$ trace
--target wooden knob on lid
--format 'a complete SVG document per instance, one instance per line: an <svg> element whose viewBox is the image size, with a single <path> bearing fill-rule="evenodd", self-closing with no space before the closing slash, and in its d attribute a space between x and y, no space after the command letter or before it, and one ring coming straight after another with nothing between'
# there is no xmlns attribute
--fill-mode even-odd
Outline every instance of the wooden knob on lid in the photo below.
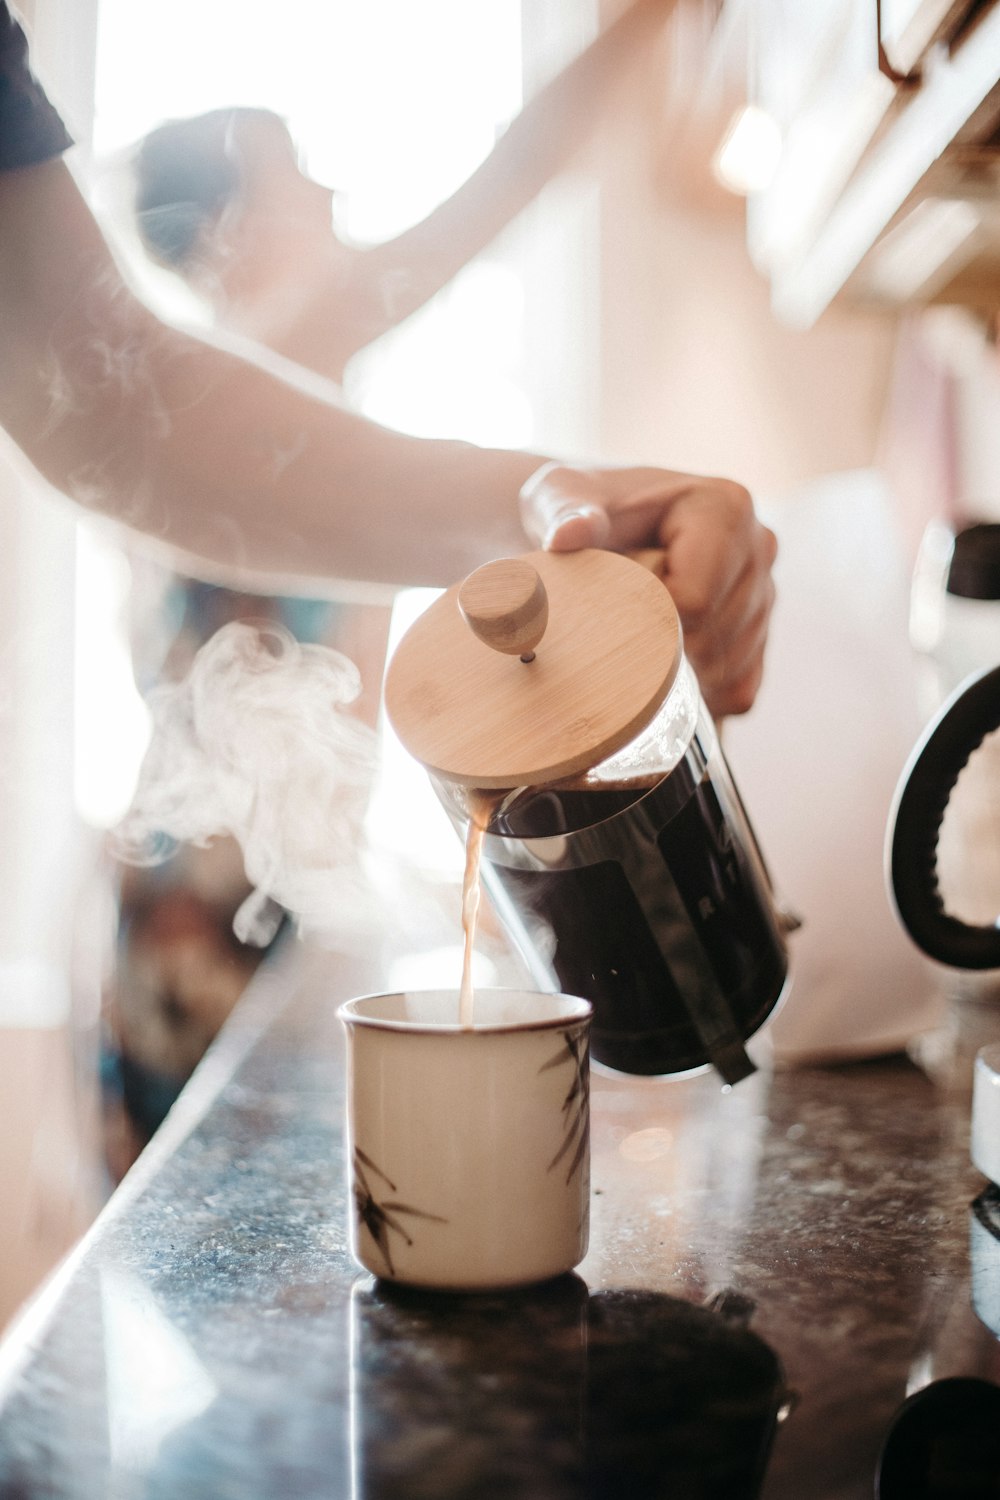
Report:
<svg viewBox="0 0 1000 1500"><path fill-rule="evenodd" d="M395 651L385 677L385 705L390 722L405 747L429 769L455 783L485 789L538 785L587 770L630 742L649 723L670 692L681 661L679 621L669 591L649 569L610 551L585 550L564 554L540 552L487 565L441 595L410 628Z"/></svg>
<svg viewBox="0 0 1000 1500"><path fill-rule="evenodd" d="M458 604L462 615L476 636L494 650L530 661L546 629L549 607L545 587L536 569L524 559L510 558L486 564L473 572L459 587Z"/></svg>

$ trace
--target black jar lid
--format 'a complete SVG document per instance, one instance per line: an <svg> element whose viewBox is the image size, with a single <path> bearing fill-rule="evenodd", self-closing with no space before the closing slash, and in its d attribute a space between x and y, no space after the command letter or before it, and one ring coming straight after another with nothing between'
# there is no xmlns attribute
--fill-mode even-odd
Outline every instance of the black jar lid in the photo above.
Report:
<svg viewBox="0 0 1000 1500"><path fill-rule="evenodd" d="M989 600L1000 600L1000 523L981 522L967 526L956 535L946 584L948 594L972 599Z"/></svg>

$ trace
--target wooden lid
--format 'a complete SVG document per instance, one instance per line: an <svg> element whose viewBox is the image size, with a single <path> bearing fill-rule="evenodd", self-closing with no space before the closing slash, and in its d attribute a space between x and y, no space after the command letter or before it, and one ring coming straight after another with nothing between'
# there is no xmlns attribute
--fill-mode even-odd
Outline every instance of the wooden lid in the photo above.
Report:
<svg viewBox="0 0 1000 1500"><path fill-rule="evenodd" d="M668 695L680 663L679 624L671 597L657 577L640 564L608 551L589 550L566 553L537 552L488 564L442 595L411 627L394 654L386 677L385 700L390 722L407 749L429 769L456 783L488 789L540 784L586 770L629 743L646 726Z"/></svg>

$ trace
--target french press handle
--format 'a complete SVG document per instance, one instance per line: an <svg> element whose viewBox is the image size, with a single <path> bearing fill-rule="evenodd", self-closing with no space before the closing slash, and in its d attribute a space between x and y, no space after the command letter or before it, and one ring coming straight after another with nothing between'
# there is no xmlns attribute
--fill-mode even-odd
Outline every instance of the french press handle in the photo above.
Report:
<svg viewBox="0 0 1000 1500"><path fill-rule="evenodd" d="M899 918L918 947L930 957L949 966L969 970L1000 968L1000 925L979 926L966 923L945 911L937 880L937 850L940 831L948 803L961 771L988 734L1000 727L1000 665L966 680L943 706L915 748L901 778L890 817L887 850L888 880Z"/></svg>

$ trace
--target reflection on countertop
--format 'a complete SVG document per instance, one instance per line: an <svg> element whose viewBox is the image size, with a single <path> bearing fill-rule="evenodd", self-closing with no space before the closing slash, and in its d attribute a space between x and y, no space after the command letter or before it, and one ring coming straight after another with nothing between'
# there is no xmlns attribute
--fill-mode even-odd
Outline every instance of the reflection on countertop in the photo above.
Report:
<svg viewBox="0 0 1000 1500"><path fill-rule="evenodd" d="M968 1163L968 1097L901 1058L755 1075L726 1093L712 1074L672 1082L595 1075L593 1088L592 1243L578 1275L501 1297L448 1297L399 1290L360 1273L347 1252L347 1191L342 1157L343 1043L334 1009L341 998L378 988L385 957L345 960L294 943L258 978L155 1139L81 1247L0 1346L0 1492L6 1500L178 1500L432 1497L762 1496L764 1500L870 1497L882 1439L904 1397L935 1379L962 1374L1000 1382L1000 1332L986 1321L1000 1301L1000 1241L971 1206L985 1184Z"/></svg>

